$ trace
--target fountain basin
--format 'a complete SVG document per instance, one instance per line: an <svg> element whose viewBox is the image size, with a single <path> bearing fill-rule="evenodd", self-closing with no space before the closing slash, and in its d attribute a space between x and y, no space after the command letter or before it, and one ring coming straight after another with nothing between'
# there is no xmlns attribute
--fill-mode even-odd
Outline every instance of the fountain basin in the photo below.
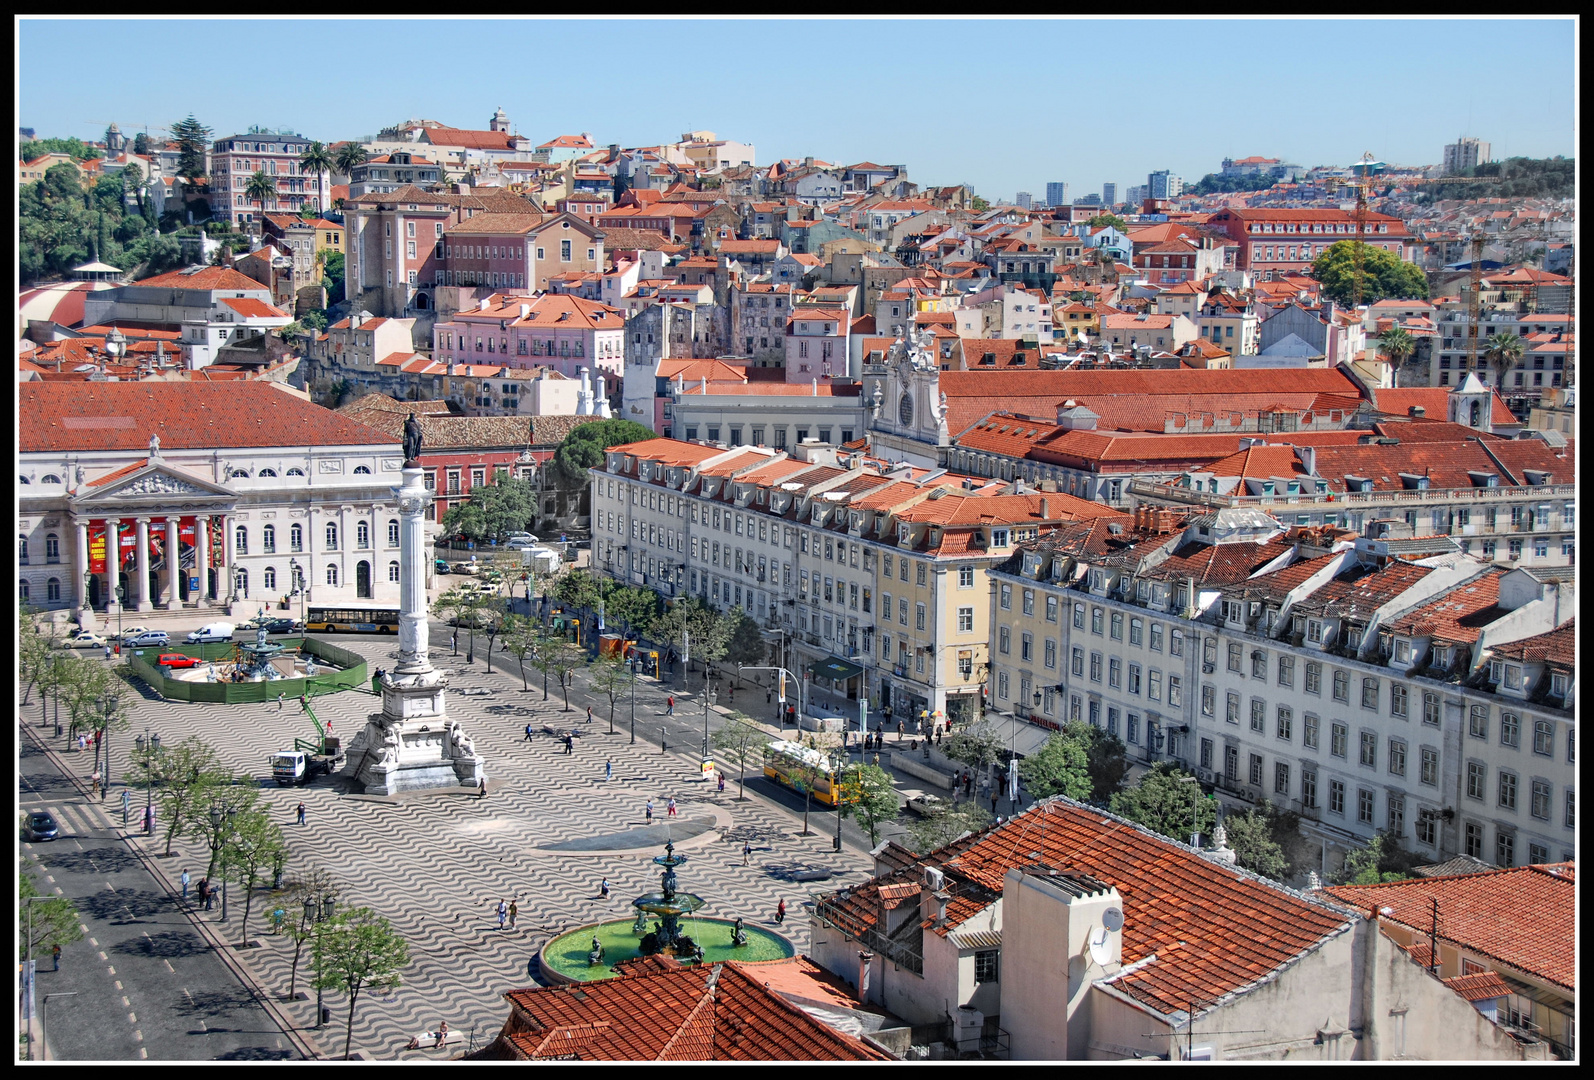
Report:
<svg viewBox="0 0 1594 1080"><path fill-rule="evenodd" d="M551 982L596 981L613 977L612 965L640 956L641 936L633 932L634 919L620 919L581 927L553 938L543 946L540 955L541 968ZM751 963L782 961L795 956L797 951L792 942L781 934L743 922L748 944L738 947L730 945L735 921L682 915L680 919L680 929L703 948L705 964L730 960ZM588 967L587 958L594 935L604 946L605 958L601 963ZM673 902L678 903L683 898L677 894Z"/></svg>

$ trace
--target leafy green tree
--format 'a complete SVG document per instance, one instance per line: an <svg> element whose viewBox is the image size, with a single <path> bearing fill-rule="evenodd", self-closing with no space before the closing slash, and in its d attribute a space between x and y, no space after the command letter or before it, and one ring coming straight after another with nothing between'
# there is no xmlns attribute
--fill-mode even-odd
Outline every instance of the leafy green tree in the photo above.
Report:
<svg viewBox="0 0 1594 1080"><path fill-rule="evenodd" d="M1272 835L1272 824L1267 814L1259 808L1229 816L1222 822L1228 838L1229 847L1235 852L1238 865L1255 873L1281 881L1289 874L1289 865L1282 848Z"/></svg>
<svg viewBox="0 0 1594 1080"><path fill-rule="evenodd" d="M607 577L599 579L602 583L605 620L607 626L619 626L634 634L647 634L662 608L662 597L652 589L634 586L624 586Z"/></svg>
<svg viewBox="0 0 1594 1080"><path fill-rule="evenodd" d="M150 152L150 141L147 134L143 132L135 134L132 146L132 153L142 156L147 156Z"/></svg>
<svg viewBox="0 0 1594 1080"><path fill-rule="evenodd" d="M262 809L253 808L235 815L225 843L224 871L228 879L241 887L244 898L244 909L240 927L240 941L247 941L247 924L251 913L254 890L270 870L280 865L287 852L287 845L280 829Z"/></svg>
<svg viewBox="0 0 1594 1080"><path fill-rule="evenodd" d="M529 682L527 678L525 662L541 634L540 624L530 617L516 614L507 614L504 619L499 635L499 641L502 648L515 657L523 680L523 691L529 691Z"/></svg>
<svg viewBox="0 0 1594 1080"><path fill-rule="evenodd" d="M267 199L275 199L277 195L277 188L275 179L262 170L257 170L247 180L244 189L244 194L247 199L258 204L262 222L265 214L265 204Z"/></svg>
<svg viewBox="0 0 1594 1080"><path fill-rule="evenodd" d="M1503 389L1508 374L1522 358L1524 351L1524 343L1522 338L1507 332L1500 332L1489 336L1484 343L1484 355L1491 365L1494 376L1494 386Z"/></svg>
<svg viewBox="0 0 1594 1080"><path fill-rule="evenodd" d="M1086 753L1086 767L1091 785L1091 801L1106 805L1121 788L1129 767L1126 748L1121 740L1101 728L1079 721L1073 721L1064 725L1062 735L1081 744Z"/></svg>
<svg viewBox="0 0 1594 1080"><path fill-rule="evenodd" d="M37 620L37 610L23 603L18 610L19 628L18 647L19 673L23 681L22 704L26 704L33 688L47 680L60 655L55 647L59 639L59 633L53 620L46 623L43 630ZM45 695L41 689L41 704Z"/></svg>
<svg viewBox="0 0 1594 1080"><path fill-rule="evenodd" d="M719 620L717 614L697 597L685 596L676 599L667 610L654 621L650 631L652 637L668 645L683 656L702 658L704 654L699 648L718 632Z"/></svg>
<svg viewBox="0 0 1594 1080"><path fill-rule="evenodd" d="M314 938L317 924L304 909L306 901L318 908L329 900L335 905L341 894L341 888L334 876L322 866L311 866L302 871L286 884L283 899L284 905L289 917L282 929L294 943L294 953L290 975L290 984L287 999L292 1000L295 996L297 972L304 944Z"/></svg>
<svg viewBox="0 0 1594 1080"><path fill-rule="evenodd" d="M737 801L745 801L745 774L747 766L768 742L768 735L745 714L732 711L723 727L712 733L711 744L716 750L722 751L727 762L736 765L739 771Z"/></svg>
<svg viewBox="0 0 1594 1080"><path fill-rule="evenodd" d="M321 141L311 141L301 155L300 162L303 169L316 177L317 181L316 192L320 192L320 179L334 168L334 161L326 146ZM319 193L314 201L316 208L320 208Z"/></svg>
<svg viewBox="0 0 1594 1080"><path fill-rule="evenodd" d="M212 131L198 122L191 113L186 119L174 123L171 129L172 141L176 143L178 156L177 174L191 183L207 175L206 152Z"/></svg>
<svg viewBox="0 0 1594 1080"><path fill-rule="evenodd" d="M1411 876L1412 867L1421 864L1421 859L1400 846L1399 840L1380 830L1366 845L1351 849L1347 854L1344 863L1333 879L1335 884L1363 885L1384 883L1403 880Z"/></svg>
<svg viewBox="0 0 1594 1080"><path fill-rule="evenodd" d="M724 657L726 661L740 665L758 664L767 658L768 648L757 622L737 606L725 614L724 619L726 623Z"/></svg>
<svg viewBox="0 0 1594 1080"><path fill-rule="evenodd" d="M1415 265L1402 261L1397 254L1380 247L1364 244L1362 303L1371 304L1384 299L1427 299L1428 288L1425 276ZM1314 261L1312 273L1319 283L1322 294L1342 305L1350 305L1354 296L1354 241L1340 241L1333 244Z"/></svg>
<svg viewBox="0 0 1594 1080"><path fill-rule="evenodd" d="M609 707L609 734L614 735L614 715L618 700L631 686L633 679L628 664L617 656L600 658L588 667L588 686L590 691L608 698Z"/></svg>
<svg viewBox="0 0 1594 1080"><path fill-rule="evenodd" d="M212 852L205 877L215 880L217 862L226 846L233 823L257 808L260 791L252 777L240 775L234 776L212 773L197 787L197 796L190 817L188 835L205 843ZM217 816L212 819L213 809Z"/></svg>
<svg viewBox="0 0 1594 1080"><path fill-rule="evenodd" d="M882 822L895 820L900 808L899 797L889 773L877 765L854 764L842 772L842 816L856 817L860 824L869 832L871 848L878 843L878 827Z"/></svg>
<svg viewBox="0 0 1594 1080"><path fill-rule="evenodd" d="M1395 326L1381 334L1378 339L1383 352L1387 355L1397 367L1416 351L1416 343L1408 331L1401 327Z"/></svg>
<svg viewBox="0 0 1594 1080"><path fill-rule="evenodd" d="M333 153L333 165L335 173L349 177L354 169L368 160L368 154L364 147L354 142L346 142Z"/></svg>
<svg viewBox="0 0 1594 1080"><path fill-rule="evenodd" d="M976 770L982 770L1007 760L1009 748L1003 742L1000 737L990 730L981 728L970 728L946 736L939 747L941 753L950 759L965 764Z"/></svg>
<svg viewBox="0 0 1594 1080"><path fill-rule="evenodd" d="M969 205L971 210L976 213L983 213L990 209L990 203L985 199L976 195L971 197Z"/></svg>
<svg viewBox="0 0 1594 1080"><path fill-rule="evenodd" d="M157 748L147 742L137 745L131 759L138 786L152 790L153 798L166 825L164 856L170 857L173 839L185 832L204 796L201 789L208 784L221 783L229 778L222 772L214 750L197 737L189 736L174 744Z"/></svg>
<svg viewBox="0 0 1594 1080"><path fill-rule="evenodd" d="M531 648L530 658L533 666L542 676L543 702L549 700L548 679L550 674L559 669L561 647L568 644L565 638L556 632L543 631L539 633Z"/></svg>
<svg viewBox="0 0 1594 1080"><path fill-rule="evenodd" d="M19 260L22 279L27 282L48 276L58 276L90 259L90 237L98 237L99 225L87 202L87 194L80 182L77 167L59 163L46 170L43 180L21 187L19 194Z"/></svg>
<svg viewBox="0 0 1594 1080"><path fill-rule="evenodd" d="M1052 734L1038 751L1019 762L1019 774L1025 786L1036 800L1060 794L1082 801L1090 797L1092 788L1086 747L1080 739L1062 733Z"/></svg>
<svg viewBox="0 0 1594 1080"><path fill-rule="evenodd" d="M29 902L33 898L48 896L40 890L32 874L20 873L18 879L18 958L24 960L35 957L40 953L50 953L56 946L65 947L81 939L84 935L78 914L69 900L62 896ZM28 949L30 943L33 951L30 956Z"/></svg>
<svg viewBox="0 0 1594 1080"><path fill-rule="evenodd" d="M104 152L98 148L89 146L81 140L74 137L64 138L50 137L19 144L19 152L24 162L31 162L48 154L64 154L77 161L86 161L104 157Z"/></svg>
<svg viewBox="0 0 1594 1080"><path fill-rule="evenodd" d="M569 433L555 451L553 477L556 483L567 489L585 488L592 480L589 470L604 463L606 450L611 447L658 438L654 432L639 424L627 420L613 419L596 421L578 426Z"/></svg>
<svg viewBox="0 0 1594 1080"><path fill-rule="evenodd" d="M1195 778L1170 761L1157 763L1141 777L1139 783L1114 795L1111 801L1112 811L1166 837L1188 839L1193 831L1210 835L1216 821L1216 800L1202 793Z"/></svg>
<svg viewBox="0 0 1594 1080"><path fill-rule="evenodd" d="M569 692L576 671L587 663L587 654L579 645L560 639L555 639L549 642L545 650L552 670L558 673L560 680L564 701L564 712L571 711L569 701Z"/></svg>
<svg viewBox="0 0 1594 1080"><path fill-rule="evenodd" d="M589 608L595 611L603 594L600 579L590 571L582 568L574 568L560 577L554 587L553 594L560 603L573 608Z"/></svg>
<svg viewBox="0 0 1594 1080"><path fill-rule="evenodd" d="M320 925L313 951L314 986L319 989L343 990L347 995L348 1005L344 1059L348 1059L352 1038L352 1021L359 998L364 989L379 992L390 991L401 985L400 972L410 963L409 949L405 940L396 933L387 919L378 916L368 907L335 914L333 919Z"/></svg>
<svg viewBox="0 0 1594 1080"><path fill-rule="evenodd" d="M333 306L345 300L345 256L342 251L326 253L323 264L323 284L327 292L327 303Z"/></svg>
<svg viewBox="0 0 1594 1080"><path fill-rule="evenodd" d="M1102 213L1094 216L1087 221L1087 226L1092 229L1110 227L1116 229L1120 232L1127 234L1130 224L1123 218L1111 213Z"/></svg>
<svg viewBox="0 0 1594 1080"><path fill-rule="evenodd" d="M442 524L446 532L452 535L462 536L474 541L483 542L488 538L488 529L485 502L473 492L473 496L462 502L455 502L445 511Z"/></svg>
<svg viewBox="0 0 1594 1080"><path fill-rule="evenodd" d="M921 818L908 827L908 840L914 853L923 855L942 848L966 834L976 832L990 825L993 819L990 812L971 800L955 804L943 804L934 812Z"/></svg>
<svg viewBox="0 0 1594 1080"><path fill-rule="evenodd" d="M1220 173L1212 173L1202 177L1198 182L1186 188L1187 192L1199 195L1218 193L1267 190L1278 183L1278 178L1269 173L1259 173L1246 176L1224 176Z"/></svg>

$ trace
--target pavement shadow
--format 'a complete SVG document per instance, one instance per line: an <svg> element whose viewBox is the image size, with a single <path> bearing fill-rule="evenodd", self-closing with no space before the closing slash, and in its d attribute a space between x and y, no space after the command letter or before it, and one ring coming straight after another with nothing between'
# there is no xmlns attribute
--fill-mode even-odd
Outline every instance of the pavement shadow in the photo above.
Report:
<svg viewBox="0 0 1594 1080"><path fill-rule="evenodd" d="M76 851L57 846L42 855L40 861L56 872L90 875L114 874L136 869L141 865L136 856L124 849L106 847L94 850Z"/></svg>
<svg viewBox="0 0 1594 1080"><path fill-rule="evenodd" d="M226 1030L209 1024L211 1019L234 1013L256 1013L259 1007L252 994L239 985L191 995L183 994L173 999L171 1005L173 1013L184 1018L206 1020L209 1033Z"/></svg>
<svg viewBox="0 0 1594 1080"><path fill-rule="evenodd" d="M291 1050L259 1046L238 1048L217 1056L212 1060L225 1061L273 1061L294 1059L297 1055ZM206 1032L194 1032L198 1034L211 1034L221 1029L211 1029Z"/></svg>
<svg viewBox="0 0 1594 1080"><path fill-rule="evenodd" d="M111 951L123 955L155 960L181 958L197 956L209 951L208 946L190 930L172 930L146 937L142 936L119 943L111 947Z"/></svg>

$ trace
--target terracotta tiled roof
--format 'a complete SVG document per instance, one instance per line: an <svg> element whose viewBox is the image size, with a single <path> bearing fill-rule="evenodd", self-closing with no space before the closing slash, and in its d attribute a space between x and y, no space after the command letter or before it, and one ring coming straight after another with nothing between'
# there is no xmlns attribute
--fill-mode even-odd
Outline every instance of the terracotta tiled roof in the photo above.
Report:
<svg viewBox="0 0 1594 1080"><path fill-rule="evenodd" d="M1427 477L1431 488L1472 488L1471 472L1499 474L1501 486L1524 483L1523 469L1531 469L1549 472L1552 483L1572 483L1575 477L1573 459L1557 457L1553 449L1538 440L1490 440L1487 453L1477 440L1460 442L1403 442L1399 445L1322 446L1316 451L1316 475L1326 479L1331 490L1345 491L1347 475L1369 479L1374 491L1397 491L1405 488L1400 473ZM1514 476L1503 475L1495 459L1503 462Z"/></svg>
<svg viewBox="0 0 1594 1080"><path fill-rule="evenodd" d="M1194 579L1198 584L1210 586L1229 585L1248 579L1264 566L1291 551L1292 545L1279 538L1262 543L1182 544L1164 561L1144 572L1145 577L1175 580ZM1148 548L1158 546L1157 542L1163 538L1154 537L1146 543Z"/></svg>
<svg viewBox="0 0 1594 1080"><path fill-rule="evenodd" d="M513 136L505 132L470 130L438 127L425 129L421 135L427 142L436 145L474 149L499 150L513 150Z"/></svg>
<svg viewBox="0 0 1594 1080"><path fill-rule="evenodd" d="M1575 878L1571 863L1528 866L1446 878L1417 878L1377 885L1328 887L1320 891L1327 896L1361 912L1393 908L1389 920L1425 937L1430 933L1434 898L1439 901L1439 938L1575 993Z"/></svg>
<svg viewBox="0 0 1594 1080"><path fill-rule="evenodd" d="M291 318L287 313L263 301L252 298L222 298L221 303L245 317L260 318Z"/></svg>
<svg viewBox="0 0 1594 1080"><path fill-rule="evenodd" d="M1448 418L1449 395L1451 390L1441 387L1408 387L1404 388L1385 388L1374 391L1374 403L1379 410L1390 415L1406 415L1412 406L1423 406L1427 416L1436 419ZM1520 424L1496 391L1493 396L1491 420L1494 424L1516 426Z"/></svg>
<svg viewBox="0 0 1594 1080"><path fill-rule="evenodd" d="M724 452L716 448L665 438L654 438L633 443L617 445L608 449L634 456L641 460L657 462L661 464L695 466Z"/></svg>
<svg viewBox="0 0 1594 1080"><path fill-rule="evenodd" d="M448 226L444 234L450 237L472 235L523 235L532 231L545 220L547 216L537 213L518 214L489 212L478 214L464 221Z"/></svg>
<svg viewBox="0 0 1594 1080"><path fill-rule="evenodd" d="M399 440L265 383L236 381L218 385L190 382L89 383L27 383L19 385L19 451L24 452L139 450L147 447L151 435L160 435L162 446L173 450L321 445L395 445Z"/></svg>
<svg viewBox="0 0 1594 1080"><path fill-rule="evenodd" d="M1576 636L1574 619L1552 631L1494 647L1493 656L1499 659L1511 659L1526 663L1543 663L1554 664L1570 668L1575 665Z"/></svg>
<svg viewBox="0 0 1594 1080"><path fill-rule="evenodd" d="M1396 635L1439 638L1445 641L1468 643L1476 641L1483 628L1506 614L1498 606L1500 580L1506 571L1495 568L1464 584L1454 588L1442 596L1387 624L1388 631Z"/></svg>
<svg viewBox="0 0 1594 1080"><path fill-rule="evenodd" d="M1455 977L1443 980L1445 985L1470 1002L1494 999L1506 996L1512 993L1511 987L1497 973L1491 971Z"/></svg>
<svg viewBox="0 0 1594 1080"><path fill-rule="evenodd" d="M652 250L670 252L684 250L684 245L672 243L663 233L656 230L619 227L612 227L604 229L604 241L606 253L636 250Z"/></svg>
<svg viewBox="0 0 1594 1080"><path fill-rule="evenodd" d="M556 446L575 427L602 419L595 416L477 416L417 415L423 439L423 455L444 450L520 448ZM396 441L401 441L407 414L372 409L360 414L365 424L388 433Z"/></svg>
<svg viewBox="0 0 1594 1080"><path fill-rule="evenodd" d="M939 499L925 501L899 514L900 521L925 522L944 525L1017 524L1102 517L1126 519L1126 515L1105 505L1062 493L1039 493L1020 495L981 495L952 492Z"/></svg>
<svg viewBox="0 0 1594 1080"><path fill-rule="evenodd" d="M1304 612L1321 613L1344 619L1366 618L1383 605L1415 585L1432 572L1432 568L1394 560L1380 568L1368 563L1360 563L1326 583L1299 602L1298 609Z"/></svg>
<svg viewBox="0 0 1594 1080"><path fill-rule="evenodd" d="M206 267L192 273L180 270L157 275L134 282L137 286L209 291L220 290L254 292L270 292L266 286L229 267Z"/></svg>

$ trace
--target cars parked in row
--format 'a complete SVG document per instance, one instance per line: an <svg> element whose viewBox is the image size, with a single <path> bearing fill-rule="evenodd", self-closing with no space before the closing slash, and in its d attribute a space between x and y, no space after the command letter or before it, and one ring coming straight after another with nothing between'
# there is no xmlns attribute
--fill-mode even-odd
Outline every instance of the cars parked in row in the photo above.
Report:
<svg viewBox="0 0 1594 1080"><path fill-rule="evenodd" d="M130 639L123 639L122 646L130 648L164 647L171 643L170 635L167 631L155 630L148 630Z"/></svg>
<svg viewBox="0 0 1594 1080"><path fill-rule="evenodd" d="M173 668L190 668L199 665L202 661L194 657L176 653L163 653L158 656L158 665Z"/></svg>
<svg viewBox="0 0 1594 1080"><path fill-rule="evenodd" d="M59 643L61 647L74 649L103 648L109 643L104 636L93 632L76 629Z"/></svg>

